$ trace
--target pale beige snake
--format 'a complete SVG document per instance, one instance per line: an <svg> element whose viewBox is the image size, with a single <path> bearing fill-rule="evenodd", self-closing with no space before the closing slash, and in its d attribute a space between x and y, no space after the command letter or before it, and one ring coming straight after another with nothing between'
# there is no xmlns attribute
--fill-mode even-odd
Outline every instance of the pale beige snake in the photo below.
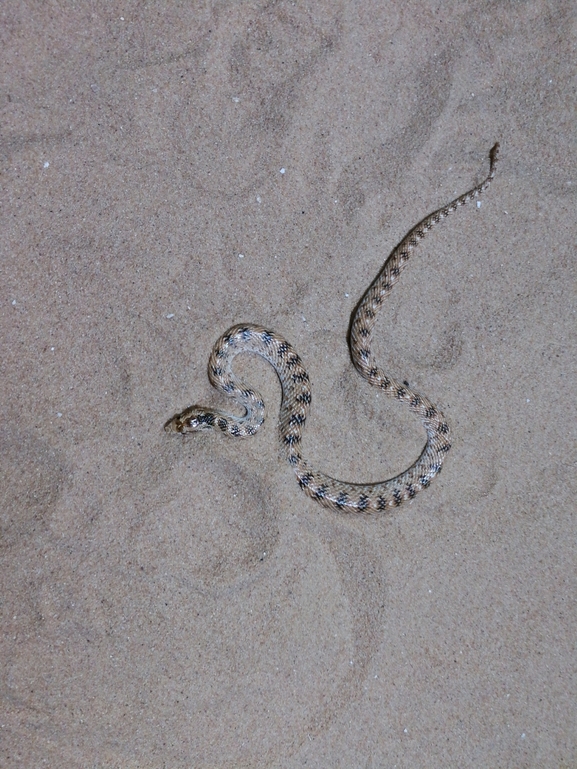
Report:
<svg viewBox="0 0 577 769"><path fill-rule="evenodd" d="M301 440L311 401L309 377L297 353L286 340L274 332L253 324L233 325L214 345L208 365L208 377L215 388L235 400L247 412L240 418L210 407L192 406L168 421L164 428L169 432L188 433L217 427L226 434L239 437L253 436L264 422L265 406L259 393L241 383L232 372L232 363L236 355L244 352L255 353L265 358L274 368L282 385L282 398L279 423L281 442L302 489L324 507L345 512L372 513L386 510L414 497L417 492L427 487L440 470L450 448L449 427L442 413L426 398L417 394L406 385L398 383L380 370L370 348L375 320L385 297L389 294L417 244L433 226L458 208L474 199L488 188L494 176L499 147L497 142L490 152L490 171L484 181L442 208L430 214L415 226L393 251L357 306L351 319L349 345L352 361L358 372L373 386L404 403L421 418L427 434L427 442L417 461L398 476L382 482L369 484L355 484L339 481L311 467L301 455Z"/></svg>

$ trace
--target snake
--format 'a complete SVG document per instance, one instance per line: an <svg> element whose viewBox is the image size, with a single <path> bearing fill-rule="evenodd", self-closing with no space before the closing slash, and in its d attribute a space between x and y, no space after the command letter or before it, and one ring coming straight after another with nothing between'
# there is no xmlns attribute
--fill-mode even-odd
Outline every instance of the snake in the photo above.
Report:
<svg viewBox="0 0 577 769"><path fill-rule="evenodd" d="M392 478L377 483L351 483L338 480L312 467L303 456L301 450L302 436L311 406L311 386L309 376L299 356L291 344L279 334L262 326L248 323L231 326L215 343L209 358L208 377L214 388L233 400L244 412L240 417L215 408L194 405L172 417L164 426L166 432L183 434L216 429L229 436L244 438L255 435L265 420L265 404L259 392L239 381L233 371L233 361L237 355L247 353L259 355L272 365L280 381L282 392L279 420L280 441L287 459L305 493L326 508L345 513L371 514L389 511L428 487L440 471L451 446L449 425L442 412L425 397L412 390L406 382L398 382L380 369L371 349L375 322L384 300L388 296L417 245L434 226L454 211L473 200L486 190L493 179L498 158L499 142L489 152L490 170L484 181L427 216L414 226L391 253L357 305L351 317L348 339L351 360L358 373L373 387L404 404L421 419L426 433L426 443L419 457L409 468Z"/></svg>

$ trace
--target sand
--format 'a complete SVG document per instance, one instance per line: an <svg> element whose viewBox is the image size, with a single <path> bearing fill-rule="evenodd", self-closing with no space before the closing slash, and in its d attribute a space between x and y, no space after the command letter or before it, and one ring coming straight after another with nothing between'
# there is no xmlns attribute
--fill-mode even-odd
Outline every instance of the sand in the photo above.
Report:
<svg viewBox="0 0 577 769"><path fill-rule="evenodd" d="M575 320L575 7L572 2L378 2L96 3L7 3L1 12L1 133L1 576L2 584L0 766L153 769L264 767L566 767L577 766ZM268 420L259 435L242 443L211 433L183 438L162 431L167 418L194 402L223 404L208 382L205 368L213 341L233 323L252 322L275 328L297 348L312 378L313 403L302 449L312 464L347 481L379 481L404 469L418 456L425 435L416 417L367 386L350 364L345 338L352 309L395 245L420 218L470 188L487 174L489 149L498 139L502 155L494 183L480 201L456 212L422 242L377 320L375 352L383 369L428 397L445 412L455 440L440 477L411 502L380 518L352 518L326 511L305 496L279 451L276 423L281 390L272 368L249 356L237 368L268 402Z"/></svg>

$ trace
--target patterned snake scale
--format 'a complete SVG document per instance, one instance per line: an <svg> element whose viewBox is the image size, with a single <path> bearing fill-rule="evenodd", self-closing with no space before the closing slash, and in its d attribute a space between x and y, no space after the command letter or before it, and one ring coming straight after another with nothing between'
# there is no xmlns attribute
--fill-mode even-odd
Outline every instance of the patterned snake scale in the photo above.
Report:
<svg viewBox="0 0 577 769"><path fill-rule="evenodd" d="M371 350L372 337L375 320L385 297L390 293L406 264L412 251L432 227L458 208L474 199L488 188L494 176L499 146L498 142L490 151L490 169L487 178L477 186L428 216L415 226L393 251L359 303L352 317L349 338L350 353L355 368L371 385L406 405L421 418L427 435L426 445L415 463L399 475L386 481L368 484L355 484L338 481L311 467L301 455L301 440L311 401L311 391L309 377L297 353L286 340L274 332L253 324L233 325L214 345L208 365L208 377L215 388L236 401L247 412L240 418L209 407L192 406L168 421L164 427L167 432L187 433L216 428L231 436L246 437L256 433L265 419L265 405L259 393L241 383L231 370L235 355L246 352L260 355L273 366L281 382L282 392L279 425L282 445L302 489L312 498L325 507L338 511L368 514L387 510L414 496L419 490L427 488L439 471L450 447L449 427L442 413L426 398L414 392L405 384L399 384L379 368Z"/></svg>

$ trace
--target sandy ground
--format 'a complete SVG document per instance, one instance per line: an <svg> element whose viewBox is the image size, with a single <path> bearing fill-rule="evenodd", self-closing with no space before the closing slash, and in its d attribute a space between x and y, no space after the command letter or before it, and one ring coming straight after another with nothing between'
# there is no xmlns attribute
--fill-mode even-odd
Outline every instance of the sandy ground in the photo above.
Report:
<svg viewBox="0 0 577 769"><path fill-rule="evenodd" d="M575 322L575 5L571 2L357 2L96 2L7 3L0 11L2 204L1 247L1 642L0 763L2 767L230 768L241 767L570 767L577 766ZM206 364L214 340L233 322L254 322L275 328L295 345L310 372L314 399L303 450L314 465L349 481L383 480L414 462L425 440L419 420L372 390L352 369L345 341L351 311L393 247L421 217L465 191L487 173L489 148L501 141L501 160L494 183L482 200L450 216L419 247L377 321L376 355L383 368L440 405L455 438L442 474L429 489L391 514L366 520L330 513L305 497L279 451L276 426L280 389L273 369L247 356L237 368L266 397L270 416L259 436L241 443L213 433L183 438L162 432L164 421L193 402L223 403L207 381Z"/></svg>

